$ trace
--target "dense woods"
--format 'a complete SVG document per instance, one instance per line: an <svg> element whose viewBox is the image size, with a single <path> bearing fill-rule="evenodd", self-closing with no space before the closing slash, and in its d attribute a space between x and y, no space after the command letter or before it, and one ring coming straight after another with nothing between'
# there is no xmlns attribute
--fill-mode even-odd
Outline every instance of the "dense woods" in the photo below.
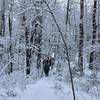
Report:
<svg viewBox="0 0 100 100"><path fill-rule="evenodd" d="M51 62L52 66L50 70L50 75L56 79L60 81L71 83L73 94L73 100L77 100L75 92L76 88L76 84L80 84L89 89L93 86L99 86L100 80L100 75L99 77L100 71L100 0L0 0L0 77L6 76L17 77L17 75L22 75L27 81L29 77L35 80L40 79L44 76L43 67L43 60L47 58L53 59L53 63ZM15 72L17 74L14 76ZM87 98L83 100L88 100ZM80 81L81 78L81 83Z"/></svg>

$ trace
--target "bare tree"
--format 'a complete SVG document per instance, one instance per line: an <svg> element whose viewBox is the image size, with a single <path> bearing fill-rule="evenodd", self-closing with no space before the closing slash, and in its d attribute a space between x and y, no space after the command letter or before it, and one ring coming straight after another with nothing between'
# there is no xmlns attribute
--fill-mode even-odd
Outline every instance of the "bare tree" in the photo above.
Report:
<svg viewBox="0 0 100 100"><path fill-rule="evenodd" d="M84 18L83 20L84 14L84 0L80 0L80 23L79 27L80 31L79 38L79 50L78 48L79 52L78 59L78 63L81 75L82 75L83 71L83 53L84 39Z"/></svg>
<svg viewBox="0 0 100 100"><path fill-rule="evenodd" d="M4 36L5 30L5 0L2 0L1 4L2 2L2 5L0 13L0 35L3 36Z"/></svg>
<svg viewBox="0 0 100 100"><path fill-rule="evenodd" d="M92 46L95 45L96 39L97 26L96 23L96 12L97 4L97 0L94 0L93 12L92 19L92 25L93 29L92 42ZM91 69L93 69L94 65L94 57L95 51L93 49L90 54L89 67Z"/></svg>
<svg viewBox="0 0 100 100"><path fill-rule="evenodd" d="M98 35L97 33L98 37L98 43L100 43L100 0L96 0L98 1Z"/></svg>
<svg viewBox="0 0 100 100"><path fill-rule="evenodd" d="M69 19L70 6L70 0L67 0L67 6L66 19L66 30L67 32L67 27Z"/></svg>
<svg viewBox="0 0 100 100"><path fill-rule="evenodd" d="M42 53L41 55L42 47L41 49L42 43L42 26L43 22L42 9L39 8L41 8L42 2L40 1L41 2L36 2L35 8L36 7L35 9L36 13L36 17L32 22L32 27L34 27L31 38L31 44L32 42L34 46L35 45L38 49L37 53L36 54L37 58L37 62L38 76L39 74L39 68L41 68L41 61ZM38 7L39 5L40 7Z"/></svg>
<svg viewBox="0 0 100 100"><path fill-rule="evenodd" d="M11 2L9 10L8 22L9 32L10 40L10 44L9 48L10 56L11 61L8 68L8 74L12 73L13 69L13 56L14 56L13 52L13 48L12 35L12 20L13 22L12 15L12 10L13 4L12 3L14 2Z"/></svg>
<svg viewBox="0 0 100 100"><path fill-rule="evenodd" d="M29 27L27 27L29 26L25 27L25 33L26 45L26 75L29 75L30 74L31 62L31 56L32 56L31 52L31 48L27 46L29 45L27 44L30 44L29 35Z"/></svg>

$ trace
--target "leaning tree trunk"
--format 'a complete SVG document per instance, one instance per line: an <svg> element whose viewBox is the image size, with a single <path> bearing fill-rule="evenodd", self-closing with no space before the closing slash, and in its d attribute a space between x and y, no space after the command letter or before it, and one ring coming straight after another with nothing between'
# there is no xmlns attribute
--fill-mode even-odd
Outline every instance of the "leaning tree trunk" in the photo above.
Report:
<svg viewBox="0 0 100 100"><path fill-rule="evenodd" d="M92 42L92 46L95 44L96 40L96 33L97 29L96 20L96 12L97 4L97 0L94 0L93 13L92 17L92 21L93 25L92 23L93 29ZM89 67L91 69L93 69L94 65L94 57L95 51L93 49L90 54Z"/></svg>
<svg viewBox="0 0 100 100"><path fill-rule="evenodd" d="M83 71L83 53L84 39L84 25L82 24L84 24L83 20L84 22L83 16L84 18L84 0L80 0L80 23L79 28L80 28L79 41L79 50L78 63L81 75L82 75Z"/></svg>

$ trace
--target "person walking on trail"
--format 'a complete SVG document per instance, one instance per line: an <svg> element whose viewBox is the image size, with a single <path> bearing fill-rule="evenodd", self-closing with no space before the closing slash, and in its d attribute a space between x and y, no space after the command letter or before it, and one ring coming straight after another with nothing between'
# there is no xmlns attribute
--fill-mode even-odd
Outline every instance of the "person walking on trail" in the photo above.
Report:
<svg viewBox="0 0 100 100"><path fill-rule="evenodd" d="M49 58L47 58L43 60L43 68L45 75L46 76L50 75L49 74L50 67Z"/></svg>
<svg viewBox="0 0 100 100"><path fill-rule="evenodd" d="M50 66L52 70L53 68L53 66L55 61L54 57L50 56L48 56L43 60L42 64L43 62L43 70L45 74L45 76L48 76L49 74L50 68Z"/></svg>

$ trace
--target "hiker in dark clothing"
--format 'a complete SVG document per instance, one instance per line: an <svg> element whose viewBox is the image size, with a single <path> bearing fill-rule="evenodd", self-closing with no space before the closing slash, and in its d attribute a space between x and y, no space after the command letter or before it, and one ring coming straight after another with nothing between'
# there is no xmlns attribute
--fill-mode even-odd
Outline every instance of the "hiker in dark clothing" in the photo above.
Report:
<svg viewBox="0 0 100 100"><path fill-rule="evenodd" d="M46 76L50 75L49 74L50 67L49 63L49 59L47 58L48 59L44 59L43 62L43 69Z"/></svg>
<svg viewBox="0 0 100 100"><path fill-rule="evenodd" d="M52 69L53 69L54 59L50 58L52 57L47 57L47 58L43 60L43 69L46 76L50 75L49 74L50 66L51 68Z"/></svg>

